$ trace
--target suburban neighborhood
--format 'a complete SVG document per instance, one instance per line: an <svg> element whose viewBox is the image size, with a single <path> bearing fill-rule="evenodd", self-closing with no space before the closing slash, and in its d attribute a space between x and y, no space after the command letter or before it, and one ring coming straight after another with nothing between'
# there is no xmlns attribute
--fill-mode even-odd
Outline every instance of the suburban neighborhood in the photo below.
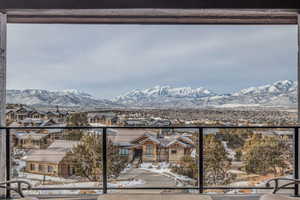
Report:
<svg viewBox="0 0 300 200"><path fill-rule="evenodd" d="M180 125L209 125L226 124L230 122L220 120L212 121L209 115L216 115L215 111L208 112L199 119L185 120L186 116L183 111L175 117L172 110L157 111L153 110L138 110L106 109L81 112L77 110L57 107L46 110L17 104L9 106L6 117L7 122L11 128L14 154L13 155L13 175L15 179L31 181L35 186L44 187L71 185L77 187L101 186L102 174L102 163L101 159L103 126L109 126L107 133L108 182L111 187L143 187L160 185L165 187L181 186L192 187L197 185L198 169L198 138L199 130L194 128L186 129L167 128L155 129L148 128L140 129L135 129L136 126L159 126L164 127ZM273 177L283 176L290 177L293 173L292 155L293 135L292 130L285 129L277 130L256 129L252 130L235 129L221 129L213 128L204 130L204 139L203 143L204 153L205 185L258 186ZM257 192L257 190L213 190L209 192L236 193L250 193ZM83 130L77 129L71 130L62 128L69 126L86 126L92 128ZM275 163L271 162L273 154L278 154L282 159ZM256 155L267 148L268 152L262 160ZM230 114L236 112L250 113L255 111L234 111L225 109L223 112ZM126 126L130 128L116 128L119 126ZM42 127L56 127L49 130ZM238 115L232 115L236 116L236 120L240 119ZM259 161L260 165L252 165ZM232 118L231 123L237 122ZM247 119L242 119L248 124ZM189 114L192 111L184 111Z"/></svg>

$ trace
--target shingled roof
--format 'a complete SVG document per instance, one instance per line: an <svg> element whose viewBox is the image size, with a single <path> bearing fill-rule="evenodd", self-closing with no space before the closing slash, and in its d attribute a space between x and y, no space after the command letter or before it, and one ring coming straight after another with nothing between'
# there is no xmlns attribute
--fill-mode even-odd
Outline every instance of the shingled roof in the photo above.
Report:
<svg viewBox="0 0 300 200"><path fill-rule="evenodd" d="M53 163L57 164L63 160L67 153L71 151L74 147L79 144L79 141L61 140L56 140L46 149L33 150L28 153L28 155L27 155L22 158L24 161L41 162L49 163Z"/></svg>
<svg viewBox="0 0 300 200"><path fill-rule="evenodd" d="M41 149L37 150L33 150L28 153L28 155L23 157L22 159L25 161L39 162L52 163L58 164L59 162L63 160L63 159L66 155L68 151L67 149Z"/></svg>

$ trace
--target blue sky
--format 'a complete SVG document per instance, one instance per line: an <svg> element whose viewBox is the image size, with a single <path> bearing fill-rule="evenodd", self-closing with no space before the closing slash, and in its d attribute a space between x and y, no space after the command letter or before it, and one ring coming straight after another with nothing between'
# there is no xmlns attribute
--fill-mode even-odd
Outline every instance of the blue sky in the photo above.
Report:
<svg viewBox="0 0 300 200"><path fill-rule="evenodd" d="M78 89L92 94L98 97L110 98L121 94L133 89L140 89L152 87L158 85L204 87L219 93L227 93L251 86L256 86L266 84L285 79L296 80L297 42L296 26L268 26L258 25L254 26L186 25L66 25L50 25L8 24L8 89L25 89L30 88L55 90L70 89Z"/></svg>

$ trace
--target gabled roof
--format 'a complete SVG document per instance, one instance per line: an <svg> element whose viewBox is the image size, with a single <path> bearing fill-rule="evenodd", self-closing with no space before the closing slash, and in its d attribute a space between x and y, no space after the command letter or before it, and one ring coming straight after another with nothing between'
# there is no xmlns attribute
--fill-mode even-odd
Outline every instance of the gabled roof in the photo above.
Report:
<svg viewBox="0 0 300 200"><path fill-rule="evenodd" d="M116 145L123 145L127 144L128 145L132 145L132 141L134 141L138 138L144 135L145 131L146 130L138 129L112 129L116 131L115 135L109 134L108 138Z"/></svg>
<svg viewBox="0 0 300 200"><path fill-rule="evenodd" d="M50 149L64 149L71 150L71 149L76 147L80 142L80 141L63 140L56 140L47 148Z"/></svg>
<svg viewBox="0 0 300 200"><path fill-rule="evenodd" d="M46 112L42 111L35 110L30 113L32 114L36 113L42 115L46 115Z"/></svg>
<svg viewBox="0 0 300 200"><path fill-rule="evenodd" d="M57 123L52 119L50 119L43 121L43 123L39 125L42 127L43 126L49 126Z"/></svg>
<svg viewBox="0 0 300 200"><path fill-rule="evenodd" d="M68 151L65 149L41 149L37 150L33 150L28 153L28 155L24 156L22 159L22 160L27 161L39 162L54 163L58 164L59 162L63 160L66 155Z"/></svg>
<svg viewBox="0 0 300 200"><path fill-rule="evenodd" d="M21 107L17 109L16 108L16 112L18 112L24 110L26 112L31 112L36 110L27 106L23 106Z"/></svg>
<svg viewBox="0 0 300 200"><path fill-rule="evenodd" d="M47 149L31 150L27 155L22 158L25 161L42 162L51 163L55 163L57 164L64 159L68 152L71 152L73 148L74 148L80 143L79 141L61 140L55 140Z"/></svg>
<svg viewBox="0 0 300 200"><path fill-rule="evenodd" d="M175 140L171 141L168 145L167 143L166 147L169 147L175 144L178 144L186 148L188 147L192 147L192 145L181 141L179 140Z"/></svg>
<svg viewBox="0 0 300 200"><path fill-rule="evenodd" d="M138 142L141 144L143 144L148 141L151 141L157 144L161 144L161 141L159 139L152 135L148 133L148 135L146 132L145 136L146 137Z"/></svg>
<svg viewBox="0 0 300 200"><path fill-rule="evenodd" d="M10 112L14 112L18 109L6 109L6 112L5 110L6 114Z"/></svg>
<svg viewBox="0 0 300 200"><path fill-rule="evenodd" d="M166 136L168 137L160 136L158 137L156 133L145 133L145 134L138 138L137 138L133 141L132 142L134 143L143 144L147 141L151 141L163 147L168 147L174 144L178 144L184 146L185 148L188 147L193 147L194 145L193 141L189 138L185 136L180 135Z"/></svg>
<svg viewBox="0 0 300 200"><path fill-rule="evenodd" d="M40 140L46 137L47 135L48 137L48 134L38 133L33 132L27 133L21 132L17 132L15 133L17 138L22 139L29 139L36 140Z"/></svg>

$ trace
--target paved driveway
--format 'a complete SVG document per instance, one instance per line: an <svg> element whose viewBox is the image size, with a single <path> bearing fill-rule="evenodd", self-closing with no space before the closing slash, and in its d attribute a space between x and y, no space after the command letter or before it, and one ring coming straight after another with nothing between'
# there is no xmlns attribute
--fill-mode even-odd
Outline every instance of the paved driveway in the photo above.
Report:
<svg viewBox="0 0 300 200"><path fill-rule="evenodd" d="M176 181L172 178L166 176L159 173L155 173L150 171L138 168L132 168L127 171L127 172L120 175L118 179L128 179L133 178L139 180L143 180L144 182L144 184L137 185L131 187L176 187Z"/></svg>

